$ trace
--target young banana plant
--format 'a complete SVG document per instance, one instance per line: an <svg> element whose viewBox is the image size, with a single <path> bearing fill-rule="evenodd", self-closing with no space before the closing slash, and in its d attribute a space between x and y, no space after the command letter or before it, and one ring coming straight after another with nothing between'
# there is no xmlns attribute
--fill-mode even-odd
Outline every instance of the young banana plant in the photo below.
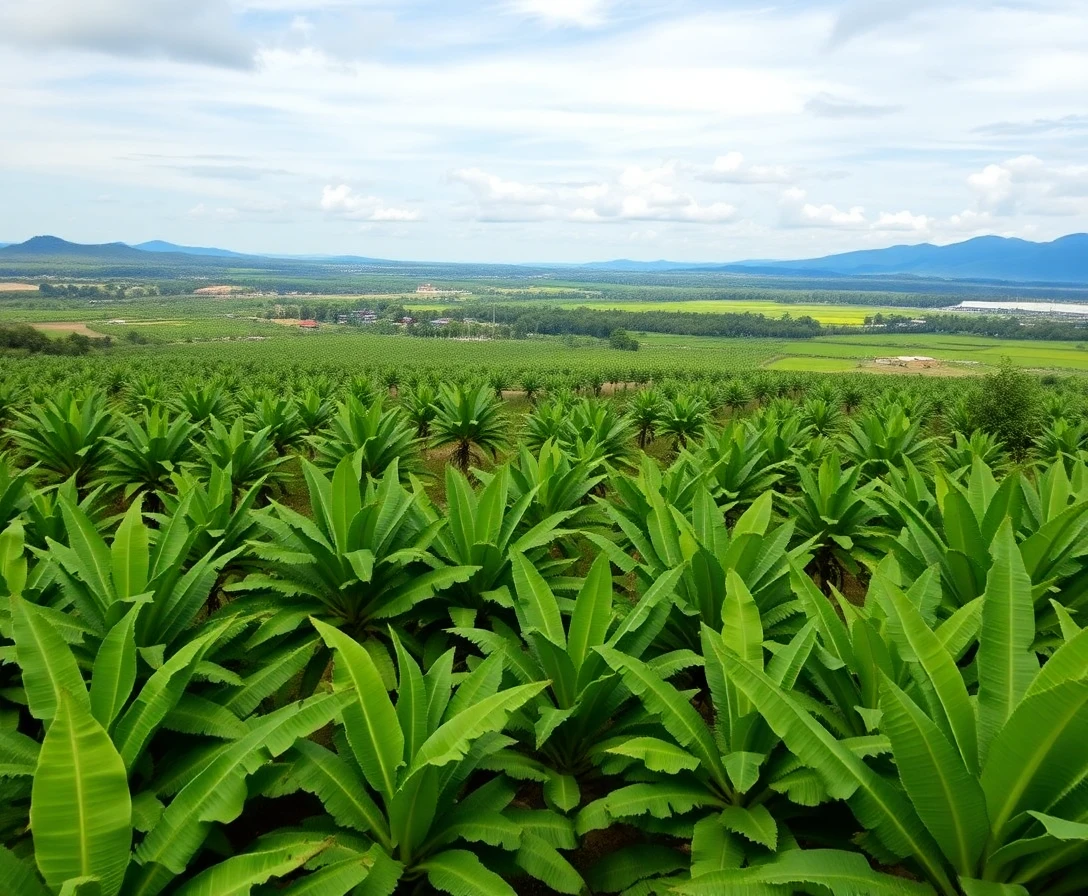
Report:
<svg viewBox="0 0 1088 896"><path fill-rule="evenodd" d="M397 407L386 408L380 398L367 407L350 395L340 406L326 429L309 439L315 450L315 465L324 472L332 472L345 457L357 456L364 474L379 477L396 461L402 481L407 482L411 474L421 472L422 468L418 456L419 442L403 411Z"/></svg>
<svg viewBox="0 0 1088 896"><path fill-rule="evenodd" d="M0 621L7 660L19 670L26 718L20 722L8 712L0 729L0 791L6 798L2 823L9 848L0 849L0 892L32 896L58 892L124 896L154 896L172 885L176 893L231 892L273 879L298 876L305 865L321 875L324 856L337 842L305 832L280 831L206 870L189 867L214 830L213 823L228 824L241 814L246 795L246 778L332 719L343 701L338 695L323 695L265 716L247 719L193 691L194 683L204 678L203 661L230 624L210 625L149 672L133 635L145 605L136 603L116 623L82 667L51 613L21 595L28 576L19 530L0 534L0 562L9 610ZM360 882L374 863L357 855ZM33 844L34 865L21 858ZM41 731L40 739L22 732Z"/></svg>
<svg viewBox="0 0 1088 896"><path fill-rule="evenodd" d="M802 764L819 776L833 798L845 800L867 833L861 842L882 864L906 863L941 894L973 896L1077 893L1088 884L1088 798L1081 783L1088 778L1088 754L1081 748L1088 728L1088 636L1062 611L1063 640L1043 666L1035 649L1035 605L1032 583L1016 542L1010 519L1000 523L980 610L977 651L972 669L962 668L941 627L934 628L918 605L891 581L874 581L892 645L909 672L905 681L879 673L879 714L872 717L889 747L895 766L870 765L851 751L797 698L735 652L725 656L725 669L734 684L753 703Z"/></svg>
<svg viewBox="0 0 1088 896"><path fill-rule="evenodd" d="M215 468L230 469L234 491L243 493L259 481L267 486L276 484L285 480L285 474L280 468L287 458L277 456L268 428L251 433L247 432L242 418L236 418L229 429L217 419L212 418L204 437L204 444L198 447L201 461L198 468L210 476L210 471Z"/></svg>
<svg viewBox="0 0 1088 896"><path fill-rule="evenodd" d="M612 758L604 767L611 775L623 775L631 782L584 808L577 819L579 833L622 822L691 840L691 861L670 865L666 853L652 863L640 860L643 844L610 856L596 877L613 877L622 865L638 867L641 878L662 877L674 882L770 859L776 851L795 843L787 820L799 811L787 796L800 791L795 782L796 762L750 701L734 686L724 668L726 652L738 654L785 690L791 690L814 645L814 628L806 626L785 645L780 645L764 670L764 642L759 610L737 573L730 571L722 631L702 626L702 661L709 692L701 702L670 684L653 666L609 646L597 650L642 703L652 724L611 738L601 747ZM630 872L623 883L633 883Z"/></svg>
<svg viewBox="0 0 1088 896"><path fill-rule="evenodd" d="M528 529L521 526L527 511L535 496L535 489L523 495L510 506L510 468L504 464L489 477L489 481L479 493L473 490L466 477L450 465L446 469L446 524L438 533L434 542L435 554L452 566L476 567L476 572L466 581L451 587L449 598L461 606L480 609L486 601L507 607L511 606L511 554L526 554L536 568L549 577L560 575L570 564L568 560L551 557L550 549L559 540L576 533L561 527L574 511L556 512ZM431 511L437 519L439 514L431 507Z"/></svg>
<svg viewBox="0 0 1088 896"><path fill-rule="evenodd" d="M433 550L434 543L447 521L433 518L419 490L408 491L401 485L396 461L381 479L363 478L361 452L342 458L330 480L310 462L301 461L310 496L312 519L276 502L259 517L263 538L250 544L253 553L265 563L267 572L250 574L243 582L228 586L228 591L250 595L254 605L267 607L272 615L264 628L282 635L293 632L309 615L344 628L358 636L419 611L419 605L456 584L466 582L480 569L476 566L449 566Z"/></svg>
<svg viewBox="0 0 1088 896"><path fill-rule="evenodd" d="M837 451L831 451L814 472L801 464L797 467L800 489L798 494L789 499L791 507L789 518L796 524L796 537L810 540L813 547L813 571L824 589L843 588L846 572L856 576L876 562L885 535L874 522L878 516L878 509L870 497L877 487L874 481L859 486L862 470L860 466L844 468Z"/></svg>
<svg viewBox="0 0 1088 896"><path fill-rule="evenodd" d="M82 491L100 470L109 455L109 445L104 439L114 431L115 423L104 394L94 390L81 399L66 390L55 397L38 402L29 412L15 411L15 426L8 432L19 451L54 481L63 481L74 477L78 488Z"/></svg>
<svg viewBox="0 0 1088 896"><path fill-rule="evenodd" d="M730 570L737 572L755 597L765 627L769 632L796 631L800 607L793 598L789 583L789 559L808 561L809 542L788 548L794 532L792 521L779 526L772 526L772 493L765 493L742 514L730 531L709 490L697 486L694 490L689 513L668 502L658 489L642 491L634 510L606 502L601 505L624 535L624 544L638 557L637 561L610 540L592 534L588 535L625 573L635 573L646 587L670 569L684 568L674 599L677 611L668 628L675 646L697 647L700 623L720 631L726 592L726 576Z"/></svg>
<svg viewBox="0 0 1088 896"><path fill-rule="evenodd" d="M500 690L503 671L500 655L483 661L454 687L453 650L439 657L425 673L394 636L398 670L396 700L390 699L382 675L368 651L346 634L316 620L314 624L335 656L334 694L346 697L330 747L299 741L290 757L289 781L319 798L339 830L373 844L381 857L364 892L377 895L427 882L434 892L488 896L513 896L515 889L493 869L507 869L507 877L531 874L559 893L579 894L585 883L557 849L574 846L570 822L552 813L511 808L517 789L504 775L486 775L487 760L513 743L502 733L511 714L523 707L548 685L542 681Z"/></svg>
<svg viewBox="0 0 1088 896"><path fill-rule="evenodd" d="M143 419L138 421L126 415L120 419L120 437L106 437L112 451L103 469L103 480L112 487L121 490L126 500L136 493L150 493L151 499L157 503L158 498L154 493L168 485L172 474L193 457L195 451L193 440L197 428L184 414L172 419L161 405L144 412Z"/></svg>
<svg viewBox="0 0 1088 896"><path fill-rule="evenodd" d="M654 668L675 673L697 659L686 650L658 657L653 645L670 613L672 593L681 571L671 570L652 584L633 607L615 596L609 560L600 554L579 590L566 619L559 599L526 556L515 553L512 558L517 628L494 624L489 628L455 627L450 631L470 641L489 657L501 657L511 676L521 684L543 683L545 689L511 719L510 728L523 740L523 751L500 755L491 764L509 775L542 783L546 802L554 809L567 813L581 804L580 780L593 775L602 756L601 744L625 729L631 721L622 710L632 697L596 650L610 646L636 657L647 657Z"/></svg>

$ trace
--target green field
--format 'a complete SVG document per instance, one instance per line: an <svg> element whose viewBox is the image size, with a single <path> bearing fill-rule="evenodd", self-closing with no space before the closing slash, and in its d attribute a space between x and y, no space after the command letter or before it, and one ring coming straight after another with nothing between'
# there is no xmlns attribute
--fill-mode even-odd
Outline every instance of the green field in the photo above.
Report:
<svg viewBox="0 0 1088 896"><path fill-rule="evenodd" d="M770 318L780 318L788 314L793 317L809 316L824 324L839 326L855 326L863 324L866 317L877 313L901 315L912 314L923 316L934 312L916 309L855 305L797 304L766 301L700 300L690 301L644 301L554 302L556 306L570 309L582 307L592 310L637 312L714 313L746 313L761 314Z"/></svg>

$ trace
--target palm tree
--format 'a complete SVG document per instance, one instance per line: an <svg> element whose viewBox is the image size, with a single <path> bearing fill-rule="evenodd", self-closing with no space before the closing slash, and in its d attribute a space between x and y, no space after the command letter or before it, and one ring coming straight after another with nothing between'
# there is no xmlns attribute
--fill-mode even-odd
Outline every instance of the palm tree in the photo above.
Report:
<svg viewBox="0 0 1088 896"><path fill-rule="evenodd" d="M637 441L640 449L644 449L653 439L663 411L661 396L653 389L640 391L634 395L628 407L628 412L631 420L637 430Z"/></svg>
<svg viewBox="0 0 1088 896"><path fill-rule="evenodd" d="M677 449L684 449L690 439L699 435L706 426L709 416L706 404L697 396L683 394L666 403L662 411L659 429L662 434L669 435L674 438Z"/></svg>
<svg viewBox="0 0 1088 896"><path fill-rule="evenodd" d="M437 404L438 411L432 426L433 446L454 445L453 462L463 472L467 472L474 456L488 453L494 456L507 445L506 421L502 411L502 402L495 398L488 383L472 386L443 386Z"/></svg>

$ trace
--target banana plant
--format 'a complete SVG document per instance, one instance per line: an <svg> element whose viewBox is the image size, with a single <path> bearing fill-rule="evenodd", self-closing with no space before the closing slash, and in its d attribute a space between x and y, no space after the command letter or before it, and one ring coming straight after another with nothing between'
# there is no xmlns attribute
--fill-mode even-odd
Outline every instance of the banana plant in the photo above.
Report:
<svg viewBox="0 0 1088 896"><path fill-rule="evenodd" d="M315 465L326 473L335 470L345 457L356 457L364 473L371 476L381 476L395 461L402 481L407 482L411 475L422 471L418 454L419 442L401 410L396 407L386 408L380 398L367 407L350 395L339 407L328 428L310 440L315 452Z"/></svg>
<svg viewBox="0 0 1088 896"><path fill-rule="evenodd" d="M603 474L592 475L591 462L574 459L554 441L548 441L534 454L523 443L519 448L518 457L508 465L510 482L510 500L515 503L530 494L530 499L522 518L522 527L533 527L556 514L569 514L565 521L567 526L579 529L600 524L603 517L591 497L607 476ZM496 474L475 469L476 478L486 486Z"/></svg>
<svg viewBox="0 0 1088 896"><path fill-rule="evenodd" d="M437 415L437 392L433 386L427 383L421 383L401 397L401 403L408 420L415 428L417 438L425 440L430 436L431 423Z"/></svg>
<svg viewBox="0 0 1088 896"><path fill-rule="evenodd" d="M508 445L507 425L501 400L494 397L487 384L451 386L447 384L442 387L438 396L437 407L438 412L432 423L431 430L432 445L437 448L452 446L452 461L463 473L467 473L474 458L489 455L494 457Z"/></svg>
<svg viewBox="0 0 1088 896"><path fill-rule="evenodd" d="M51 611L66 610L66 628L80 635L75 650L82 660L84 647L93 652L137 606L140 610L125 634L137 648L176 650L190 637L202 616L221 568L232 560L232 552L223 553L217 543L190 565L186 561L195 535L187 521L187 498L181 499L173 514L160 520L160 528L153 530L143 520L143 498L136 498L108 543L84 510L66 497L59 498L65 532L63 542L47 537L47 550L35 549L44 567L53 569L62 597Z"/></svg>
<svg viewBox="0 0 1088 896"><path fill-rule="evenodd" d="M861 466L844 468L838 452L833 450L820 464L815 473L805 466L797 466L800 488L798 494L789 498L790 506L789 518L795 525L796 536L811 543L813 552L812 567L822 587L826 590L833 586L842 590L846 572L856 576L875 563L886 538L882 529L874 524L879 512L871 497L878 484L872 481L860 487Z"/></svg>
<svg viewBox="0 0 1088 896"><path fill-rule="evenodd" d="M736 572L754 595L766 628L774 633L795 628L800 608L794 599L790 585L789 561L807 562L810 544L806 542L789 549L795 528L790 520L780 526L772 526L773 502L771 493L765 493L738 519L731 531L707 488L695 488L690 510L686 512L671 503L656 489L638 489L639 502L624 506L606 503L601 507L623 534L624 544L638 559L608 539L591 533L590 537L624 573L634 573L646 587L671 569L683 568L674 597L677 612L668 629L677 644L693 647L698 645L700 624L721 630L728 572Z"/></svg>
<svg viewBox="0 0 1088 896"><path fill-rule="evenodd" d="M654 438L663 415L664 405L660 394L650 388L635 393L628 405L627 412L637 432L637 439L638 447L644 450Z"/></svg>
<svg viewBox="0 0 1088 896"><path fill-rule="evenodd" d="M267 486L279 484L285 480L286 474L280 467L288 458L277 456L269 429L263 429L253 433L247 432L243 419L239 417L228 427L213 417L204 435L204 444L197 449L201 459L199 467L207 476L215 468L230 470L233 487L236 492L246 491L259 481Z"/></svg>
<svg viewBox="0 0 1088 896"><path fill-rule="evenodd" d="M687 447L688 442L700 435L710 418L709 408L704 400L696 395L682 394L672 400L665 402L660 413L657 429L663 435L673 437L674 449L679 450Z"/></svg>
<svg viewBox="0 0 1088 896"><path fill-rule="evenodd" d="M328 424L335 411L335 407L327 396L327 390L309 387L300 395L295 397L295 411L301 423L305 436L311 436L315 435Z"/></svg>
<svg viewBox="0 0 1088 896"><path fill-rule="evenodd" d="M879 678L879 730L887 740L895 766L873 767L854 754L798 699L736 653L725 655L726 673L808 769L817 774L835 799L845 800L867 832L862 844L882 862L903 862L943 895L1077 893L1085 884L1085 862L1088 857L1088 802L1079 783L1088 777L1088 755L1080 748L1088 723L1088 639L1066 613L1064 639L1044 665L1035 651L1035 612L1032 583L1015 539L1012 520L1004 519L995 538L994 559L982 597L976 658L971 675L961 668L942 635L928 623L920 609L891 582L882 583L892 645L909 668L910 681L897 683L885 674Z"/></svg>
<svg viewBox="0 0 1088 896"><path fill-rule="evenodd" d="M359 637L418 611L419 605L453 586L467 581L479 570L476 566L447 566L432 549L447 521L434 519L420 491L409 492L401 484L395 461L380 479L363 476L361 453L341 459L331 479L304 459L302 465L309 494L312 519L276 502L259 519L263 537L250 545L254 555L264 562L267 572L251 574L226 590L252 596L258 604L273 607L267 628L291 633L308 615L344 628Z"/></svg>
<svg viewBox="0 0 1088 896"><path fill-rule="evenodd" d="M558 850L575 845L569 822L552 813L513 808L516 789L503 775L486 776L486 761L512 743L502 732L511 716L547 686L537 682L500 690L503 669L500 656L484 660L454 688L452 650L438 658L425 673L394 637L398 668L396 700L390 698L381 673L368 651L345 633L315 620L314 624L335 656L334 693L347 697L331 746L299 741L290 755L289 778L293 785L318 797L340 831L371 843L381 856L372 873L381 877L373 892L387 893L428 883L431 892L511 896L517 891L494 868L535 876L560 893L578 894L585 883Z"/></svg>
<svg viewBox="0 0 1088 896"><path fill-rule="evenodd" d="M449 599L463 607L481 608L488 600L506 608L511 606L511 554L527 555L536 568L549 577L559 576L571 564L567 559L554 557L551 550L557 541L576 534L573 530L561 528L574 512L564 511L553 514L528 528L522 525L527 511L535 496L535 490L523 494L510 505L510 467L503 464L477 495L464 475L450 465L446 470L446 523L434 539L434 551L440 559L455 567L476 567L470 579L450 587ZM436 519L439 514L431 507L431 512Z"/></svg>
<svg viewBox="0 0 1088 896"><path fill-rule="evenodd" d="M108 408L104 394L96 391L89 392L81 399L66 390L55 397L36 403L29 412L15 411L15 425L9 431L9 435L22 454L53 481L63 481L74 477L77 488L83 491L108 459L109 445L106 439L115 429L113 416Z"/></svg>
<svg viewBox="0 0 1088 896"><path fill-rule="evenodd" d="M759 432L736 422L731 422L719 430L709 432L703 442L692 451L693 463L715 495L716 501L727 512L740 511L771 490L782 477L780 466L771 460L765 447L761 446Z"/></svg>
<svg viewBox="0 0 1088 896"><path fill-rule="evenodd" d="M891 469L901 467L905 460L910 460L916 467L926 465L932 458L935 447L934 439L922 436L922 425L920 419L910 420L901 406L893 404L881 412L871 411L864 414L858 419L849 421L843 440L845 453L857 464L861 466L869 477L876 478L886 474Z"/></svg>
<svg viewBox="0 0 1088 896"><path fill-rule="evenodd" d="M154 492L164 488L170 481L171 475L195 455L193 439L198 428L184 414L172 419L161 405L145 412L141 422L124 415L120 420L120 436L105 438L112 449L110 457L103 467L102 478L109 485L122 491L126 501L135 493L150 493L155 501Z"/></svg>
<svg viewBox="0 0 1088 896"><path fill-rule="evenodd" d="M172 885L175 893L240 892L273 879L293 879L313 868L314 883L328 884L322 892L344 895L351 886L336 889L321 858L327 851L337 855L335 839L303 831L279 831L208 868L206 855L195 861L218 824L228 824L241 814L246 798L246 779L308 735L328 724L346 702L341 695L326 694L244 722L227 708L193 697L186 691L209 647L224 634L225 627L215 627L171 656L145 680L136 674L141 658L129 635L142 607L136 604L101 643L87 685L74 656L43 610L14 594L11 599L16 662L22 669L28 714L45 728L42 742L12 729L0 729L0 744L7 760L0 770L0 779L29 791L26 822L12 850L0 848L0 890L27 896L51 893L95 893L104 896L154 896ZM166 735L175 742L179 732L203 735L203 745L191 745L183 784L172 783L170 766L156 764ZM363 881L373 864L373 858L356 853L355 883ZM32 844L34 865L19 858Z"/></svg>
<svg viewBox="0 0 1088 896"><path fill-rule="evenodd" d="M246 417L251 431L259 431L268 430L270 438L278 454L283 454L301 444L306 433L306 425L298 412L297 404L291 397L283 395L264 395Z"/></svg>
<svg viewBox="0 0 1088 896"><path fill-rule="evenodd" d="M976 460L985 464L993 470L1000 468L1004 455L1003 447L995 437L980 430L975 430L968 436L958 431L952 433L952 442L941 446L941 462L944 468L957 478L970 471Z"/></svg>
<svg viewBox="0 0 1088 896"><path fill-rule="evenodd" d="M808 625L778 650L764 668L764 640L758 607L736 573L729 573L722 631L702 626L700 664L705 672L709 692L694 698L669 683L653 666L609 646L597 650L642 704L651 725L610 738L602 749L611 759L605 769L632 781L585 807L576 819L580 834L619 822L643 826L650 832L665 833L691 841L691 864L678 868L640 861L642 877L659 876L658 886L766 860L795 840L788 821L801 810L789 800L796 763L778 736L723 671L726 652L738 653L786 691L792 688L814 645L813 628ZM625 856L638 863L641 845L609 858L610 873Z"/></svg>
<svg viewBox="0 0 1088 896"><path fill-rule="evenodd" d="M225 577L250 568L254 560L248 553L248 543L259 535L259 526L255 511L265 480L258 480L243 494L235 496L231 468L224 469L212 466L206 478L189 470L176 473L172 478L174 493L160 493L165 512L154 517L161 528L176 516L184 516L191 533L187 561L192 564L214 551L231 557L219 570L219 582Z"/></svg>
<svg viewBox="0 0 1088 896"><path fill-rule="evenodd" d="M30 503L30 476L26 471L20 470L12 465L6 454L0 452L0 529L6 529L9 524L22 514Z"/></svg>
<svg viewBox="0 0 1088 896"><path fill-rule="evenodd" d="M525 556L515 553L512 558L517 627L494 623L488 628L459 625L450 631L472 643L488 657L501 657L511 676L522 685L543 683L546 687L511 719L510 727L524 743L518 756L504 756L491 764L515 777L542 782L545 800L551 808L568 814L582 802L579 782L592 778L605 755L601 746L632 726L631 713L623 712L632 697L596 650L609 646L639 658L645 656L655 668L675 672L697 660L686 652L658 655L654 644L670 613L672 593L681 571L672 569L654 582L633 606L614 592L610 563L604 554L599 555L578 591L567 619L552 587Z"/></svg>
<svg viewBox="0 0 1088 896"><path fill-rule="evenodd" d="M195 424L205 424L213 418L220 420L229 420L232 415L232 403L226 389L221 382L210 382L208 383L195 383L180 391L173 403L178 410L186 414Z"/></svg>
<svg viewBox="0 0 1088 896"><path fill-rule="evenodd" d="M907 502L897 504L907 523L892 548L905 573L916 577L933 564L940 569L944 601L941 614L945 615L981 596L992 561L992 544L1003 519L1009 517L1032 582L1040 614L1039 631L1053 634L1059 622L1046 601L1053 595L1068 611L1077 612L1088 600L1088 576L1083 565L1088 553L1088 480L1081 464L1071 480L1061 462L1056 462L1032 483L1013 470L999 484L988 467L977 461L964 484L939 474L936 483L937 510L933 519L926 518Z"/></svg>

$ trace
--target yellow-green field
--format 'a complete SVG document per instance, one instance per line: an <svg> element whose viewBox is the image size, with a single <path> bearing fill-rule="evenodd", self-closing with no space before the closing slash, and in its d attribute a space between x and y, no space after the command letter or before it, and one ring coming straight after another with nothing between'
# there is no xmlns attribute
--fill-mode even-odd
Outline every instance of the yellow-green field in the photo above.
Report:
<svg viewBox="0 0 1088 896"><path fill-rule="evenodd" d="M634 312L717 313L747 313L762 314L770 318L780 318L787 314L793 317L809 316L824 324L837 325L862 325L866 317L877 313L924 316L934 312L917 309L867 306L810 304L793 304L764 301L693 300L674 302L624 302L620 301L572 302L559 302L555 304L563 308L584 307L593 310L613 310Z"/></svg>

